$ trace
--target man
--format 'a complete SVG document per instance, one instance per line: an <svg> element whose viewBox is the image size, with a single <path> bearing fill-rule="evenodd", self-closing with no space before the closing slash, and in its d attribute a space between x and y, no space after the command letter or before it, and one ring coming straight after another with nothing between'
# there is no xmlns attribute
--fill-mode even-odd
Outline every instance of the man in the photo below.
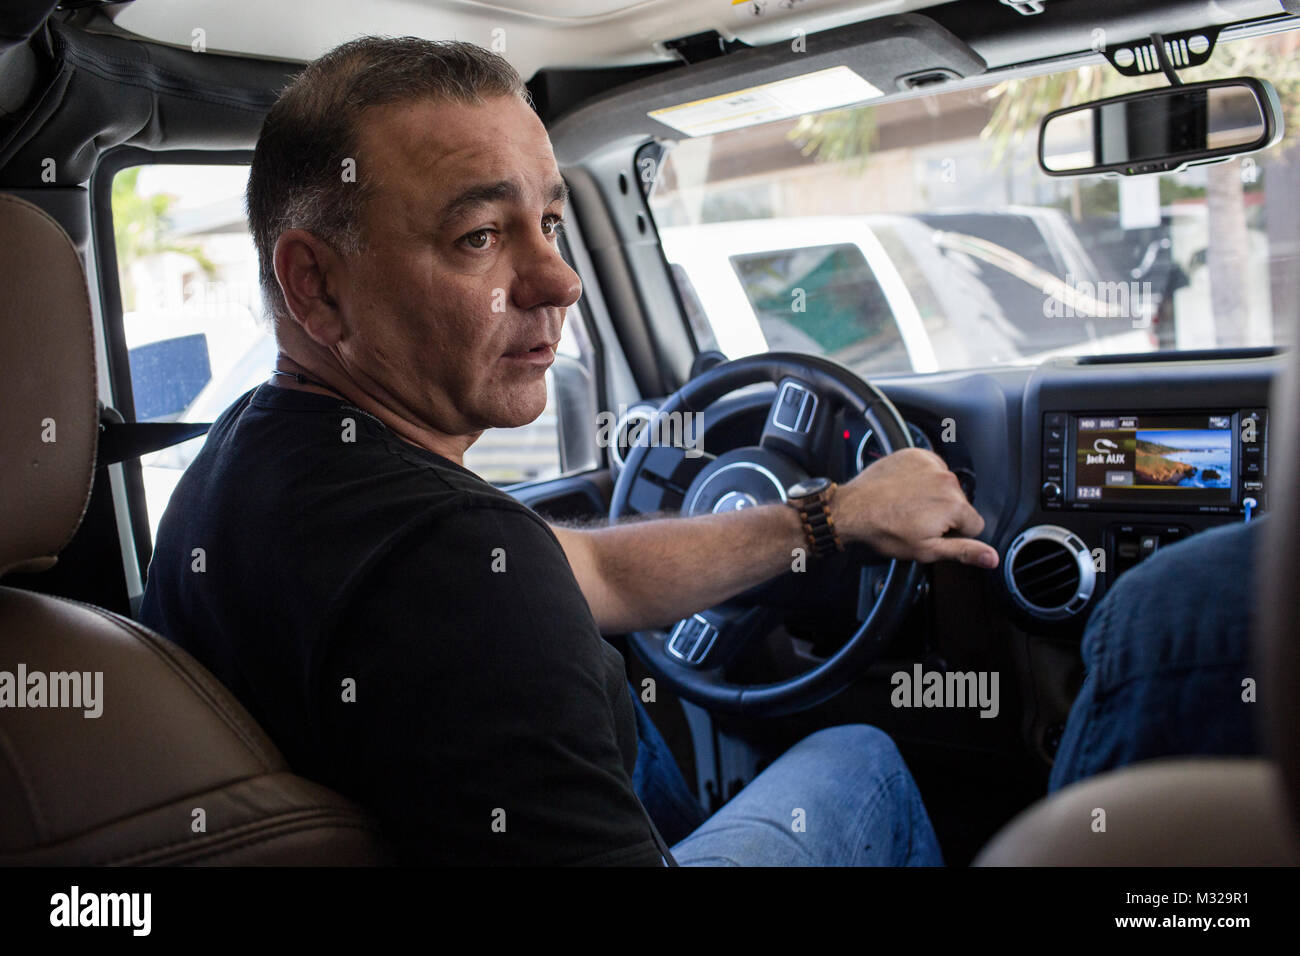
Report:
<svg viewBox="0 0 1300 956"><path fill-rule="evenodd" d="M798 514L786 505L585 531L553 527L463 467L463 454L486 428L521 426L546 406L545 373L581 284L555 246L567 195L546 135L517 74L504 60L469 44L369 38L346 44L309 66L268 114L249 177L248 212L280 355L275 373L224 413L180 483L161 522L142 612L144 622L179 640L236 693L301 773L333 785L374 810L406 862L662 864L667 857L631 787L637 732L622 659L599 635L670 623L783 571L804 538ZM752 784L749 799L701 837L691 862L937 862L937 847L913 783L890 741L873 728L838 728L807 739ZM887 458L833 493L830 504L840 535L891 556L995 566L994 549L970 538L984 526L937 455L912 449ZM810 814L817 832L796 846L764 836L752 804L767 790Z"/></svg>
<svg viewBox="0 0 1300 956"><path fill-rule="evenodd" d="M1087 674L1069 716L1049 779L1049 793L1094 775L1149 759L1190 755L1249 756L1262 752L1253 689L1259 675L1251 640L1256 613L1250 582L1255 580L1264 519L1221 527L1192 536L1160 551L1123 575L1100 602L1090 618L1080 647Z"/></svg>

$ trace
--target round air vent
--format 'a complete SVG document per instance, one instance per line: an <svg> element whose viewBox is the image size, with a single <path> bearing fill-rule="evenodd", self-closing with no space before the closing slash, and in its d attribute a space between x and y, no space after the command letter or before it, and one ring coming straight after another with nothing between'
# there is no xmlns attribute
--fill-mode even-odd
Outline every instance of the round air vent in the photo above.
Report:
<svg viewBox="0 0 1300 956"><path fill-rule="evenodd" d="M1066 528L1050 525L1039 525L1022 532L1011 544L1004 563L1004 575L1008 589L1018 604L1032 615L1045 619L1065 619L1081 611L1091 598L1096 582L1096 575L1092 554L1081 540Z"/></svg>
<svg viewBox="0 0 1300 956"><path fill-rule="evenodd" d="M637 404L626 410L615 425L610 446L610 454L614 461L614 471L620 471L623 467L632 444L650 421L657 407L649 404Z"/></svg>

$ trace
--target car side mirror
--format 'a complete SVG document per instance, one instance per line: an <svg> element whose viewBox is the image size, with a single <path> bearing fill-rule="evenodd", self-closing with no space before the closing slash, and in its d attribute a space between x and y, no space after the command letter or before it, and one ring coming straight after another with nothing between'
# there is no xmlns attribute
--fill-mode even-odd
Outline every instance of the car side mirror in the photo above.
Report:
<svg viewBox="0 0 1300 956"><path fill-rule="evenodd" d="M1272 83L1246 76L1141 91L1056 110L1045 117L1040 125L1038 158L1041 169L1050 176L1076 176L1101 174L1138 175L1176 171L1190 165L1224 160L1270 147L1281 139L1284 126L1281 105Z"/></svg>

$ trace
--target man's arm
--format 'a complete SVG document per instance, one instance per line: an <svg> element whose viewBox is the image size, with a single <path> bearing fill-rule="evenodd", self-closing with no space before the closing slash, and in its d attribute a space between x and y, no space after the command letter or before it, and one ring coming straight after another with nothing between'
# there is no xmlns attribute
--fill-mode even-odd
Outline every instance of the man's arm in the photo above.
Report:
<svg viewBox="0 0 1300 956"><path fill-rule="evenodd" d="M723 514L638 522L597 529L554 528L600 629L612 633L664 625L719 602L791 568L794 548L808 548L796 511L783 503ZM952 560L987 568L997 567L997 551L972 537L983 531L983 518L968 504L957 480L937 454L909 448L879 460L833 493L829 506L842 541L866 543L885 556L923 561ZM951 531L966 537L944 537Z"/></svg>

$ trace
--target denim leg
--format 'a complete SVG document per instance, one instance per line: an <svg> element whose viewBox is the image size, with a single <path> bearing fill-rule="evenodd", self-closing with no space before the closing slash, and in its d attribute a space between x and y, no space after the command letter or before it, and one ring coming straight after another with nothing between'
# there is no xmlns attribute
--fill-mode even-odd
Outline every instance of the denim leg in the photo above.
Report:
<svg viewBox="0 0 1300 956"><path fill-rule="evenodd" d="M942 855L918 790L893 741L881 730L865 725L843 725L816 732L789 749L689 837L672 847L673 855L682 866L908 866L942 865Z"/></svg>
<svg viewBox="0 0 1300 956"><path fill-rule="evenodd" d="M1087 676L1070 713L1049 781L1049 792L1105 771L1156 757L1201 755L1246 756L1260 753L1255 708L1242 683L1256 674L1250 653L1253 602L1249 588L1261 521L1207 531L1161 551L1125 574L1099 604L1089 622L1081 646Z"/></svg>
<svg viewBox="0 0 1300 956"><path fill-rule="evenodd" d="M637 758L633 775L633 788L665 841L669 845L683 838L699 826L707 816L684 777L669 747L655 726L634 688L629 684L637 724L638 744Z"/></svg>

